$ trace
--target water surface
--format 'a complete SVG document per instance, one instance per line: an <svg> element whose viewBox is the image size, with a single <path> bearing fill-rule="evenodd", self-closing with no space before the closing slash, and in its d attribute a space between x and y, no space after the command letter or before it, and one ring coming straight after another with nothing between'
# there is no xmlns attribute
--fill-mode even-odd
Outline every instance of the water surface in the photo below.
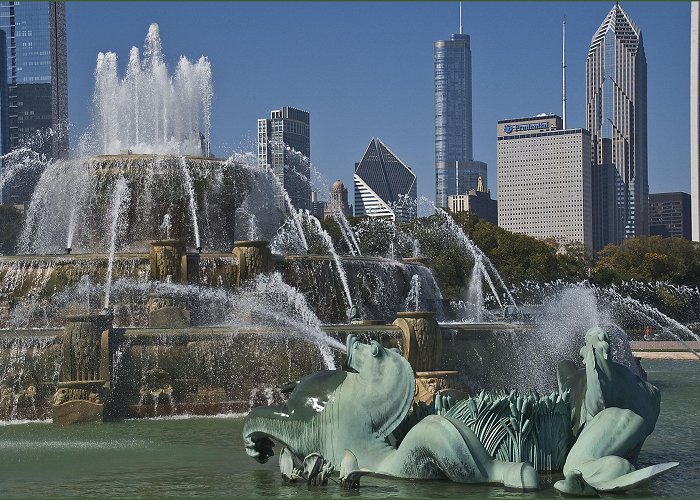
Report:
<svg viewBox="0 0 700 500"><path fill-rule="evenodd" d="M417 481L364 478L358 491L345 491L333 483L325 487L308 487L304 484L284 484L279 474L276 456L262 466L245 454L241 437L243 421L242 416L225 416L121 421L112 423L61 427L37 422L0 425L0 498L29 497L33 498L166 497L363 498L482 498L486 497L557 498L561 496L550 486L540 492L521 494L497 487L453 484L447 481ZM645 497L697 497L700 489L700 415L697 405L700 400L700 363L691 361L648 360L643 363L650 380L662 390L662 409L655 433L647 440L640 456L641 465L678 460L682 465L647 485L626 493L622 498ZM558 477L544 477L544 483L550 485Z"/></svg>

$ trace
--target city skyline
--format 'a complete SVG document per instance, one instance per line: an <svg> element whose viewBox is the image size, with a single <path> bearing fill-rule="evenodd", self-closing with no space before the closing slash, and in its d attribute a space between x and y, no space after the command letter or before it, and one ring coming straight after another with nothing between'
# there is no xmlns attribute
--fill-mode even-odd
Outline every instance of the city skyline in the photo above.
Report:
<svg viewBox="0 0 700 500"><path fill-rule="evenodd" d="M250 3L213 4L171 4L166 12L157 4L110 4L110 26L92 22L107 4L67 4L72 142L88 125L96 52L113 49L124 62L132 45L142 46L144 29L151 21L160 23L167 64L173 68L180 54L190 57L209 56L214 76L212 152L221 157L238 150L255 151L256 120L273 108L286 104L307 110L315 117L311 144L314 166L324 178L318 193L324 193L335 178L351 185L352 167L366 147L366 136L379 136L394 146L419 177L419 195L434 198L434 156L433 43L459 31L459 7L457 3L275 4L275 9ZM492 132L498 120L514 116L530 116L543 112L561 112L561 20L567 17L568 128L585 126L584 63L591 36L611 6L598 2L566 4L464 3L464 33L470 35L473 72L474 156L489 164L489 177L495 178L496 143ZM689 139L687 134L689 82L689 4L642 4L631 2L622 5L644 32L649 71L649 178L651 191L689 191ZM285 34L272 31L256 39L254 34L282 18L300 21ZM531 54L522 42L539 38L548 41ZM357 27L348 36L337 34L337 22ZM333 36L332 52L316 43ZM265 68L278 72L282 65L282 78L270 78ZM341 117L344 126L342 132L335 123ZM281 40L286 44L275 52Z"/></svg>

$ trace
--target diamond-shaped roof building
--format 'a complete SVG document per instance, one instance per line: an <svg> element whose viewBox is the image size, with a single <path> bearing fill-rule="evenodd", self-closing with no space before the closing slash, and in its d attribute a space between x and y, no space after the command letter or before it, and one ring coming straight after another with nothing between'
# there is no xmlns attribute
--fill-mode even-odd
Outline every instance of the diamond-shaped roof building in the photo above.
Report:
<svg viewBox="0 0 700 500"><path fill-rule="evenodd" d="M378 138L373 138L366 150L361 161L356 164L354 177L355 193L355 216L383 217L400 222L406 222L414 218L416 213L417 184L415 173L403 162Z"/></svg>

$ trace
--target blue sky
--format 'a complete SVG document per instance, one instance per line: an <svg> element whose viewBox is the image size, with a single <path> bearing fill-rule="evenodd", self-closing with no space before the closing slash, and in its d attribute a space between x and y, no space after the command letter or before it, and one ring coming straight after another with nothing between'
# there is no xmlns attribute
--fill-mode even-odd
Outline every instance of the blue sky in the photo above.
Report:
<svg viewBox="0 0 700 500"><path fill-rule="evenodd" d="M72 144L89 123L97 52L116 51L123 73L131 46L142 46L150 22L159 23L167 64L172 71L180 54L193 59L206 54L212 63L214 91L212 119L212 151L218 156L254 149L256 119L269 116L269 110L290 104L311 113L311 161L325 181L315 180L323 199L332 180L341 179L352 193L352 172L372 137L379 137L418 174L418 194L434 199L433 42L459 30L458 2L71 2L67 3L69 98ZM463 2L463 31L472 36L474 157L489 164L489 187L496 188L496 122L501 119L529 116L544 112L561 113L561 20L567 16L568 127L585 127L585 62L590 39L614 3L610 2ZM688 2L621 2L622 7L642 30L648 65L648 138L650 192L689 191L689 67L690 7Z"/></svg>

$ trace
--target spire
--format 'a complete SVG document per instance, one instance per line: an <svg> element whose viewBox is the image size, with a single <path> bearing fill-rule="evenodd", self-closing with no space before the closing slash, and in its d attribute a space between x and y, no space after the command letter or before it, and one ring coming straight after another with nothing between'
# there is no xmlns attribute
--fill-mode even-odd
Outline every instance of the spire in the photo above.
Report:
<svg viewBox="0 0 700 500"><path fill-rule="evenodd" d="M566 20L564 15L562 30L562 121L563 129L567 129L566 122L566 103L567 99L566 94L566 46L565 48L566 40Z"/></svg>
<svg viewBox="0 0 700 500"><path fill-rule="evenodd" d="M460 0L459 5L459 33L460 35L463 34L462 15L462 3Z"/></svg>

